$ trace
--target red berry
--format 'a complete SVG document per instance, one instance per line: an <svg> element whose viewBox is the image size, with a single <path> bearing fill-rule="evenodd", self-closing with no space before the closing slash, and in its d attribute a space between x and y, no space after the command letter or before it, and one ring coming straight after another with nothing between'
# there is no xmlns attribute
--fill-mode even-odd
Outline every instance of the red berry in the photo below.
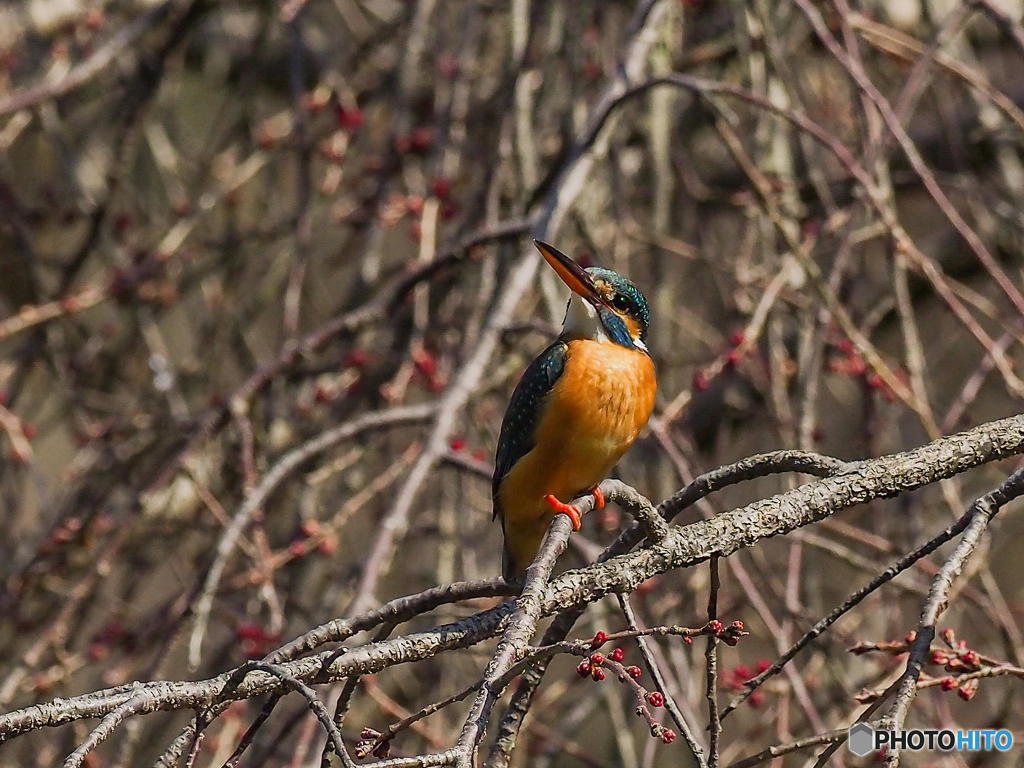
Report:
<svg viewBox="0 0 1024 768"><path fill-rule="evenodd" d="M422 351L414 355L414 363L417 369L425 376L429 378L434 377L437 371L437 362L435 357L430 352Z"/></svg>
<svg viewBox="0 0 1024 768"><path fill-rule="evenodd" d="M675 741L677 735L674 730L670 729L663 729L660 736L661 741L666 744L670 744Z"/></svg>
<svg viewBox="0 0 1024 768"><path fill-rule="evenodd" d="M599 667L605 662L605 658L603 654L599 652L595 652L590 655L590 662L593 667Z"/></svg>
<svg viewBox="0 0 1024 768"><path fill-rule="evenodd" d="M344 365L350 367L363 367L368 361L368 355L366 351L362 349L353 349L347 353L343 361Z"/></svg>
<svg viewBox="0 0 1024 768"><path fill-rule="evenodd" d="M601 681L606 678L606 674L603 669L597 667L593 667L591 671L591 675L594 681Z"/></svg>
<svg viewBox="0 0 1024 768"><path fill-rule="evenodd" d="M336 120L339 127L351 130L357 129L364 123L364 116L363 111L357 108L347 109L339 105L336 110Z"/></svg>
<svg viewBox="0 0 1024 768"><path fill-rule="evenodd" d="M432 146L433 142L433 133L431 129L427 127L420 127L413 131L409 138L410 146L411 150L419 153L424 152Z"/></svg>
<svg viewBox="0 0 1024 768"><path fill-rule="evenodd" d="M664 706L665 700L664 695L659 691L651 691L646 694L645 698L648 703L649 704L654 707L660 707Z"/></svg>
<svg viewBox="0 0 1024 768"><path fill-rule="evenodd" d="M583 678L588 677L591 672L591 668L589 660L584 660L577 666L576 671L579 676Z"/></svg>
<svg viewBox="0 0 1024 768"><path fill-rule="evenodd" d="M607 641L608 637L606 632L602 631L597 631L591 641L591 647L595 649L600 647Z"/></svg>
<svg viewBox="0 0 1024 768"><path fill-rule="evenodd" d="M258 624L250 622L246 622L238 625L235 632L236 636L240 639L259 640L263 640L265 636L263 628Z"/></svg>
<svg viewBox="0 0 1024 768"><path fill-rule="evenodd" d="M432 185L432 191L433 195L441 199L445 199L449 196L451 189L450 182L441 176L440 178L435 179Z"/></svg>
<svg viewBox="0 0 1024 768"><path fill-rule="evenodd" d="M642 675L642 670L637 666L633 665L633 666L626 667L625 672L635 679L639 679Z"/></svg>
<svg viewBox="0 0 1024 768"><path fill-rule="evenodd" d="M623 648L617 646L610 655L611 659L617 662L622 662L625 656L625 652Z"/></svg>

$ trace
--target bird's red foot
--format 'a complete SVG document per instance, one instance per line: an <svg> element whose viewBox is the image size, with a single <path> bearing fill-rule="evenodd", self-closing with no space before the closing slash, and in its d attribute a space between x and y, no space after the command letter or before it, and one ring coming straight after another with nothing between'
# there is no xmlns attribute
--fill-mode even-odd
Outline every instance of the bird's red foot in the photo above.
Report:
<svg viewBox="0 0 1024 768"><path fill-rule="evenodd" d="M594 509L597 510L603 509L606 505L606 501L603 493L597 484L590 489L591 494L594 498Z"/></svg>
<svg viewBox="0 0 1024 768"><path fill-rule="evenodd" d="M571 504L567 504L560 501L552 494L547 494L543 499L559 514L564 514L568 516L572 523L574 532L580 530L581 526L581 516L579 510Z"/></svg>

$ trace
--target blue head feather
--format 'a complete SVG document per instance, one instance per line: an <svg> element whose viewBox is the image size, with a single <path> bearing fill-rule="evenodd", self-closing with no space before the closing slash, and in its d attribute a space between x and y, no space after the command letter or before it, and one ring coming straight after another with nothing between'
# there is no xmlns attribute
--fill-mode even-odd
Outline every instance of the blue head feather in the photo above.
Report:
<svg viewBox="0 0 1024 768"><path fill-rule="evenodd" d="M634 319L639 327L639 340L646 341L650 323L650 313L647 301L643 293L627 278L612 270L599 267L592 267L585 270L597 281L603 281L612 287L614 291L612 302L615 310ZM604 306L597 306L597 313L611 340L626 347L634 347L633 341L626 324L616 311Z"/></svg>

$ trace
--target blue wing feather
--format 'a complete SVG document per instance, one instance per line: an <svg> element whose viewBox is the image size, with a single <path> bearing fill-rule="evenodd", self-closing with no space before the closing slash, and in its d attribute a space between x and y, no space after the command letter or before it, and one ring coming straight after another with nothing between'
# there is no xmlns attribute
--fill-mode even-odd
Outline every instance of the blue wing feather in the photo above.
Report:
<svg viewBox="0 0 1024 768"><path fill-rule="evenodd" d="M511 470L518 460L530 451L535 445L535 435L540 419L542 403L545 397L563 373L568 345L560 339L549 346L527 368L514 391L502 423L498 443L492 486L493 516L498 517L501 513L498 497L498 489L501 481Z"/></svg>

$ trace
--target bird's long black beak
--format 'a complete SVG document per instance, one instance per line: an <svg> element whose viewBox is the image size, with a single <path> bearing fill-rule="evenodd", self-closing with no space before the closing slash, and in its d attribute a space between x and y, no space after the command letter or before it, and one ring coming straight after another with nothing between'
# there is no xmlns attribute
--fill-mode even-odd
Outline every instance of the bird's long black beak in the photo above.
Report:
<svg viewBox="0 0 1024 768"><path fill-rule="evenodd" d="M601 304L605 302L603 296L598 290L589 273L572 259L549 244L535 239L534 244L546 261L551 266L566 285L574 292L593 304Z"/></svg>

